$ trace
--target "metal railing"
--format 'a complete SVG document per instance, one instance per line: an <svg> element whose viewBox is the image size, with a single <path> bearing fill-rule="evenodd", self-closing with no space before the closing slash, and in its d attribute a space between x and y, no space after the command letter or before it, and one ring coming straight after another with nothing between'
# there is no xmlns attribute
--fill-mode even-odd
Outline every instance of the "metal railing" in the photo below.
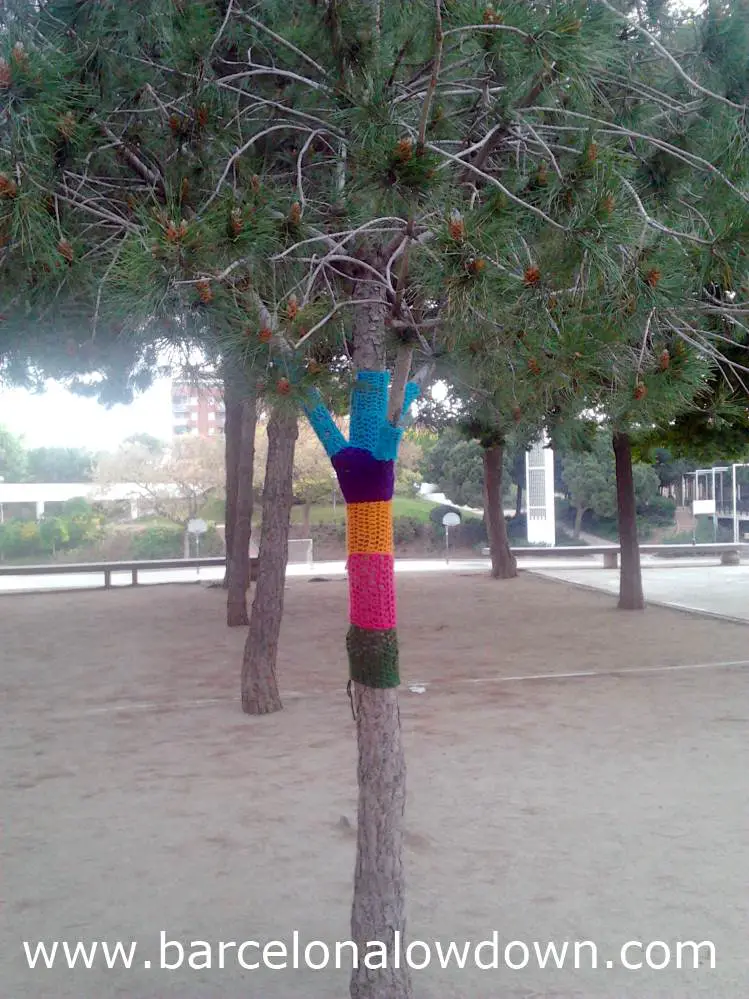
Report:
<svg viewBox="0 0 749 999"><path fill-rule="evenodd" d="M653 554L667 557L671 555L713 556L720 555L722 564L736 564L740 559L742 554L749 555L749 544L740 542L717 542L719 543L639 544L640 554ZM612 543L600 545L556 546L545 547L539 546L519 546L510 548L515 556L541 557L577 557L589 555L603 555L603 568L617 568L621 549L619 544ZM484 547L481 554L490 555L490 548Z"/></svg>
<svg viewBox="0 0 749 999"><path fill-rule="evenodd" d="M104 588L112 589L112 578L114 573L130 573L132 586L138 585L140 572L176 570L194 568L225 567L226 561L224 556L207 557L117 561L82 563L55 563L43 565L14 565L0 564L0 577L56 575L102 574ZM749 543L722 542L697 544L642 544L639 551L644 554L673 555L720 556L722 564L731 565L739 562L742 555L749 556ZM521 557L544 558L573 557L603 555L603 568L617 568L621 548L617 543L597 546L518 546L510 548L514 555ZM253 556L250 560L250 574L252 581L257 578L258 558ZM482 555L489 555L489 548L482 548Z"/></svg>

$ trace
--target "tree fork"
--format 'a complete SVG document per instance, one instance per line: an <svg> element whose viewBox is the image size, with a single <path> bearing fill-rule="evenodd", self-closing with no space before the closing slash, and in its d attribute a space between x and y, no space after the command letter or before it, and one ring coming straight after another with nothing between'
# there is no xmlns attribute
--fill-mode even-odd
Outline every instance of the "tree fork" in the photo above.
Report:
<svg viewBox="0 0 749 999"><path fill-rule="evenodd" d="M641 610L645 607L643 592L639 545L637 533L636 504L632 460L631 440L626 433L615 431L613 435L613 448L615 456L617 503L617 511L621 556L619 608L627 610Z"/></svg>

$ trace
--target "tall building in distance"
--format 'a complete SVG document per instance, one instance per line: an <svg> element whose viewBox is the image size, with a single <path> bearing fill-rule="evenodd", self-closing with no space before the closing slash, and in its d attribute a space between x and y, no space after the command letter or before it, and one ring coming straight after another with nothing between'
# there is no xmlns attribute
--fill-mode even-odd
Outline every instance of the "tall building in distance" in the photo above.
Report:
<svg viewBox="0 0 749 999"><path fill-rule="evenodd" d="M177 379L172 381L171 392L172 420L172 429L175 436L187 435L203 437L210 437L222 434L224 429L225 413L222 389L218 382L197 382Z"/></svg>

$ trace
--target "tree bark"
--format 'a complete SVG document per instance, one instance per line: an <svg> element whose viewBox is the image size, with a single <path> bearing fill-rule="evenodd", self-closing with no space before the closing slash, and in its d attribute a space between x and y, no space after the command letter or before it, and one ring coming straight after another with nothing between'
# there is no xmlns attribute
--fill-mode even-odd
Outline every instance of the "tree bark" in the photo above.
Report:
<svg viewBox="0 0 749 999"><path fill-rule="evenodd" d="M579 505L576 509L575 521L574 525L573 536L575 539L579 539L582 525L582 521L585 513L585 508Z"/></svg>
<svg viewBox="0 0 749 999"><path fill-rule="evenodd" d="M228 572L227 625L231 627L247 625L249 621L247 611L247 593L250 583L250 563L249 550L253 509L253 480L255 437L257 422L257 398L253 395L244 399L241 404L240 431L240 447L236 473L237 478L231 556L227 560Z"/></svg>
<svg viewBox="0 0 749 999"><path fill-rule="evenodd" d="M492 564L491 573L493 578L509 579L517 576L516 560L510 549L502 500L503 444L495 444L483 449L484 479L486 502L486 520Z"/></svg>
<svg viewBox="0 0 749 999"><path fill-rule="evenodd" d="M406 791L406 774L397 689L377 690L356 683L354 696L359 750L358 770L359 792L357 847L352 915L352 937L359 948L361 966L353 971L350 992L352 999L408 999L411 995L409 968L394 968L395 932L405 937L405 881L402 856ZM369 970L361 964L367 941L383 942L387 949L387 969Z"/></svg>
<svg viewBox="0 0 749 999"><path fill-rule="evenodd" d="M637 534L636 507L632 462L631 441L626 433L615 432L613 436L613 446L615 455L618 523L621 552L620 585L619 608L627 610L644 610L640 554Z"/></svg>
<svg viewBox="0 0 749 999"><path fill-rule="evenodd" d="M522 483L518 482L516 485L516 501L515 512L514 516L516 519L520 517L522 513L523 489Z"/></svg>
<svg viewBox="0 0 749 999"><path fill-rule="evenodd" d="M397 689L371 687L351 679L351 694L356 720L358 752L358 789L357 848L351 921L352 939L359 949L360 965L351 972L350 999L412 999L411 980L408 967L395 968L396 932L405 946L405 880L402 854L406 792L406 770ZM357 285L355 297L382 301L355 307L353 317L354 363L357 370L382 371L385 365L385 318L388 308L383 286L363 281ZM387 950L387 967L375 970L366 969L362 960L369 941L382 942ZM349 584L355 583L353 563L349 557ZM379 665L374 661L368 665L375 673ZM393 628L393 640L397 643L397 634Z"/></svg>
<svg viewBox="0 0 749 999"><path fill-rule="evenodd" d="M233 538L236 516L238 469L241 447L241 417L242 409L241 396L233 379L225 373L224 378L224 396L225 418L224 426L225 444L225 477L226 483L225 528L226 569L223 586L228 589L231 572L231 561L233 550Z"/></svg>
<svg viewBox="0 0 749 999"><path fill-rule="evenodd" d="M241 690L243 712L250 714L265 714L282 709L275 672L278 642L283 611L290 517L293 496L292 483L294 453L298 430L296 412L277 405L271 414L268 426L268 452L263 497L263 514L260 540L258 573L242 667Z"/></svg>

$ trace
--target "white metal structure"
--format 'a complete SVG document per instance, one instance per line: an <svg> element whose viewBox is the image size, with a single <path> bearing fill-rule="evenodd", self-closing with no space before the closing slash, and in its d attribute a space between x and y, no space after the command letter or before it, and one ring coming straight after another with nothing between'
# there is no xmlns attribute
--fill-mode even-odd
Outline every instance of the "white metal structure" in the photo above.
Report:
<svg viewBox="0 0 749 999"><path fill-rule="evenodd" d="M288 562L291 564L305 564L311 567L313 564L313 539L290 539L288 543Z"/></svg>
<svg viewBox="0 0 749 999"><path fill-rule="evenodd" d="M532 446L526 454L526 485L527 539L529 544L555 545L556 539L554 488L554 452L548 445L548 440L545 436Z"/></svg>

